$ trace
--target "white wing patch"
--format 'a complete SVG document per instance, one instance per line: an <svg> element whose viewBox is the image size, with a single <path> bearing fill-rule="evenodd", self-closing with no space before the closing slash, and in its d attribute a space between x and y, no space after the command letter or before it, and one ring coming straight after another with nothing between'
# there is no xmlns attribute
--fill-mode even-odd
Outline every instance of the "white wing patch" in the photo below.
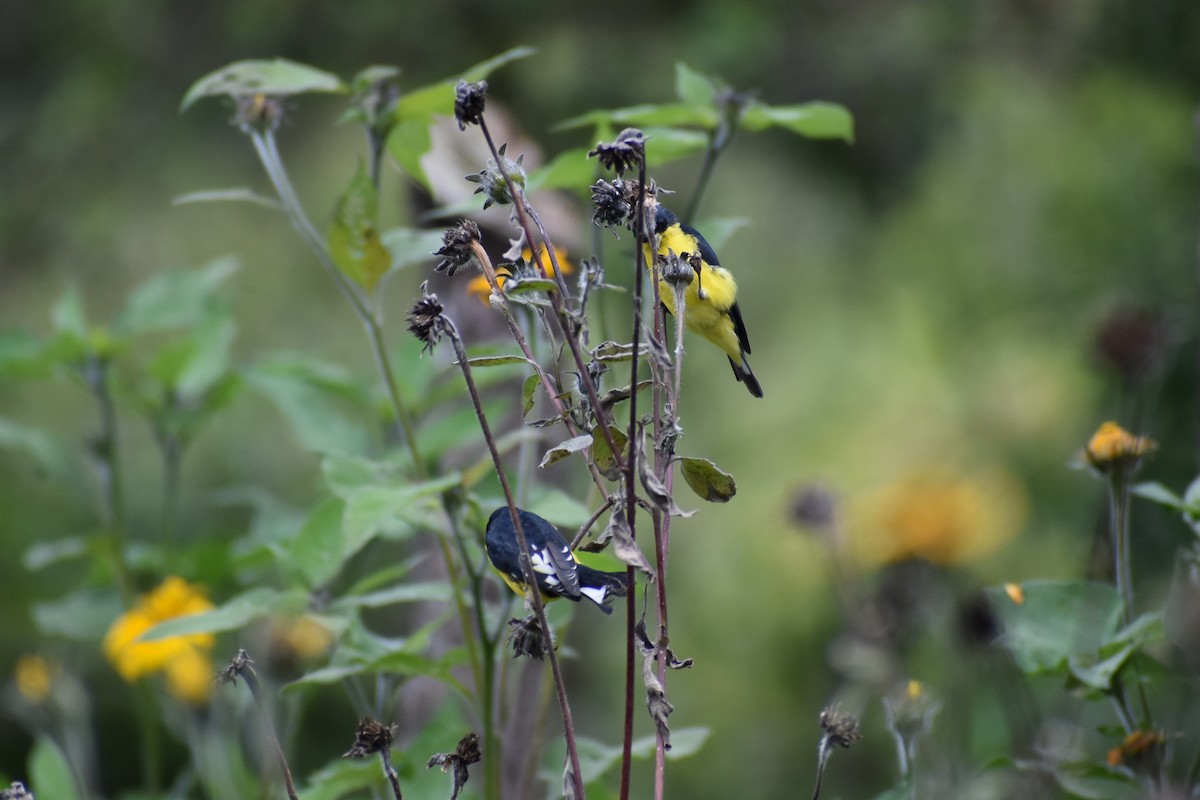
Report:
<svg viewBox="0 0 1200 800"><path fill-rule="evenodd" d="M610 587L606 585L597 587L581 586L580 590L582 594L597 604L603 606Z"/></svg>

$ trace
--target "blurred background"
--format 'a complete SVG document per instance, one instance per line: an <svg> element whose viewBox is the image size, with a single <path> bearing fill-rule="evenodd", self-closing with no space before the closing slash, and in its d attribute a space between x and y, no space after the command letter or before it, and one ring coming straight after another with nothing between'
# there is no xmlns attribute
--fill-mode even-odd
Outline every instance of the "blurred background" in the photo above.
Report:
<svg viewBox="0 0 1200 800"><path fill-rule="evenodd" d="M791 797L811 786L818 713L865 657L846 650L825 528L796 524L796 498L827 491L847 559L868 588L910 596L915 585L938 584L933 613L916 626L955 632L982 585L1095 574L1094 533L1104 518L1103 486L1070 464L1102 420L1113 419L1161 444L1144 474L1181 492L1197 473L1196 236L1196 113L1200 74L1200 5L1186 0L1060 0L1054 3L887 0L610 2L607 6L513 2L192 3L9 0L0 39L0 329L47 332L52 303L72 283L82 290L90 320L111 320L132 286L167 266L199 265L232 253L242 265L231 280L239 357L277 350L311 353L374 379L358 324L281 216L249 205L171 203L191 190L267 185L252 150L215 100L178 114L179 101L193 80L235 59L282 56L349 77L370 63L399 65L402 86L422 86L521 43L539 51L494 73L490 89L534 158L593 143L554 124L593 108L671 101L676 61L779 105L821 99L842 103L855 115L855 143L806 140L778 131L742 135L720 162L699 215L747 220L719 249L735 274L765 399L750 399L714 348L691 347L685 373L682 454L709 457L738 479L737 498L676 524L671 568L672 646L697 665L670 678L674 725L712 727L703 755L669 767L669 797ZM200 436L185 465L181 501L190 536L236 537L247 521L212 502L228 486L252 483L304 507L319 489L318 459L298 446L274 407L246 392ZM0 681L23 654L60 647L37 634L31 609L62 594L55 571L30 571L21 558L30 546L95 525L95 504L42 475L18 451L0 449ZM280 144L302 198L322 229L363 151L360 130L335 123L345 99L311 94L291 102ZM0 382L0 418L47 427L80 444L96 424L87 394L65 381ZM896 777L879 698L845 699L862 718L867 741L832 760L828 796L870 796ZM1135 509L1136 575L1149 604L1167 591L1173 551L1191 536L1164 511ZM590 736L619 739L616 665L578 667L581 726ZM969 689L969 642L933 650L916 643L906 664L912 676L950 700ZM124 428L131 486L157 481L149 431L130 418ZM384 227L413 223L422 200L395 170L385 178ZM434 261L391 279L386 294L392 339L406 338L400 318ZM105 727L106 690L120 685L100 659L85 676L103 742L124 734ZM18 776L30 744L20 725L0 725L0 772ZM985 708L966 745L980 764L999 735L998 711ZM657 182L689 197L699 158L662 170ZM590 655L621 644L618 626L587 632L576 646ZM132 526L153 527L158 490L130 497ZM464 296L455 301L486 333L488 310ZM579 226L566 234L573 256L590 254ZM563 194L563 212L586 221L587 207ZM887 564L912 555L928 562L914 573ZM940 531L932 543L904 538L913 527ZM604 245L615 266L632 237Z"/></svg>

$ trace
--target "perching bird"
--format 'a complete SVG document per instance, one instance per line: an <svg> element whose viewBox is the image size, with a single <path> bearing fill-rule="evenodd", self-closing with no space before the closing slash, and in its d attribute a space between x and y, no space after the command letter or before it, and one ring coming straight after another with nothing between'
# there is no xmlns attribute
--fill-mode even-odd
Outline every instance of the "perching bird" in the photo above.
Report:
<svg viewBox="0 0 1200 800"><path fill-rule="evenodd" d="M598 571L576 561L566 541L552 524L534 513L517 509L541 595L546 600L564 597L577 602L584 596L598 605L606 614L612 614L611 601L614 596L625 596L627 589L624 574ZM485 539L487 554L493 566L507 585L520 596L525 597L526 582L519 558L518 541L508 507L504 505L491 514L488 520Z"/></svg>
<svg viewBox="0 0 1200 800"><path fill-rule="evenodd" d="M745 383L752 396L762 398L762 387L753 373L747 358L751 351L748 335L736 300L737 286L732 274L720 266L716 253L696 229L680 222L674 214L662 205L657 205L655 230L658 236L658 255L666 255L671 252L680 257L690 254L698 254L702 260L701 270L684 292L686 310L684 322L687 328L714 343L727 354L736 379ZM660 298L667 311L673 316L676 312L674 291L666 281L660 280ZM652 259L646 246L647 266L652 266Z"/></svg>

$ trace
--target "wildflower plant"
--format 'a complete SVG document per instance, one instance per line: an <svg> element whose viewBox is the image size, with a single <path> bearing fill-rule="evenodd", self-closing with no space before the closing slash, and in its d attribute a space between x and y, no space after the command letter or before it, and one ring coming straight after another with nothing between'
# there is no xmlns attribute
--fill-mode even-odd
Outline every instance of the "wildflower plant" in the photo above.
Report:
<svg viewBox="0 0 1200 800"><path fill-rule="evenodd" d="M576 242L607 226L655 249L652 219L660 192L650 169L687 155L706 153L704 173L690 200L694 209L733 132L775 125L809 136L851 139L851 118L839 105L771 107L680 65L672 123L662 126L653 107L595 112L565 124L589 140L535 169L495 135L488 109L488 74L533 52L520 47L428 87L406 87L396 67L370 66L348 80L286 59L235 62L200 79L185 93L183 111L211 96L229 101L233 126L259 158L268 191L216 190L181 196L178 203L240 201L282 215L361 326L374 378L307 356L268 354L242 362L234 357L235 326L226 284L237 264L231 259L151 277L109 324L88 321L80 292L70 290L53 310L54 335L2 350L0 378L68 377L93 400L97 419L85 456L100 489L94 538L60 541L27 556L42 568L96 554L104 573L38 611L43 629L101 652L135 698L143 789L151 797L176 780L197 781L212 797L284 793L429 790L441 779L421 763L453 774L452 795L477 789L484 798L528 796L548 769L561 776L562 795L665 796L667 758L686 757L703 745L706 729L671 730L670 673L693 666L668 635L668 572L672 523L693 514L676 490L680 476L701 501L728 502L736 493L735 479L708 459L680 453L686 423L679 413L685 355L684 318L664 319L658 277L682 292L696 267L682 259L646 264L639 245L627 261L603 262L600 253L566 253L531 195L565 189L586 205ZM613 624L624 627L624 648L589 659L622 678L624 713L607 746L579 734L561 659L574 611L532 593L514 602L487 570L482 523L495 506L508 506L521 542L518 503L569 529L576 554L624 572L632 591ZM185 513L185 458L204 429L251 392L275 407L320 465L322 487L308 507L292 507L262 491L221 498L251 517L244 532L208 541L204 511ZM446 229L391 227L378 202L393 165L418 186L431 187L421 163L438 116L455 118L459 136L482 138L489 155L464 181L477 184L478 208ZM311 92L346 97L341 123L361 126L367 146L322 225L299 198L283 153L286 116ZM162 498L152 526L138 503L131 514L124 425L132 413L144 419L157 447ZM324 764L296 763L289 750L305 707L329 703L349 696L346 730L307 732L329 750ZM221 728L240 714L253 714L257 737L246 753ZM496 321L511 342L498 347L455 318L467 314ZM417 678L439 711L421 723L404 700ZM385 311L402 293L409 337L385 324ZM101 782L95 766L75 758L80 796ZM23 668L22 691L40 697L58 686ZM650 789L633 786L633 759L654 759ZM46 735L40 750L58 758L71 749ZM553 707L562 737L537 724ZM164 742L185 743L185 766L165 750ZM488 243L499 231L511 242L503 255ZM622 313L596 314L600 296ZM378 755L383 775L358 764ZM548 765L558 739L565 759ZM458 301L475 294L486 308ZM233 656L218 676L213 663Z"/></svg>

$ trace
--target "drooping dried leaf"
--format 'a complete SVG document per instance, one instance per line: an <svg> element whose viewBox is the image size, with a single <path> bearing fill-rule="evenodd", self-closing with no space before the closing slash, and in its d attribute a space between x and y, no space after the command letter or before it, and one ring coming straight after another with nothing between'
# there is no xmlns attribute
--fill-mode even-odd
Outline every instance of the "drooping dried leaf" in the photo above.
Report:
<svg viewBox="0 0 1200 800"><path fill-rule="evenodd" d="M539 468L544 468L574 453L580 452L592 445L593 441L591 434L584 434L567 440L548 450L539 464Z"/></svg>

